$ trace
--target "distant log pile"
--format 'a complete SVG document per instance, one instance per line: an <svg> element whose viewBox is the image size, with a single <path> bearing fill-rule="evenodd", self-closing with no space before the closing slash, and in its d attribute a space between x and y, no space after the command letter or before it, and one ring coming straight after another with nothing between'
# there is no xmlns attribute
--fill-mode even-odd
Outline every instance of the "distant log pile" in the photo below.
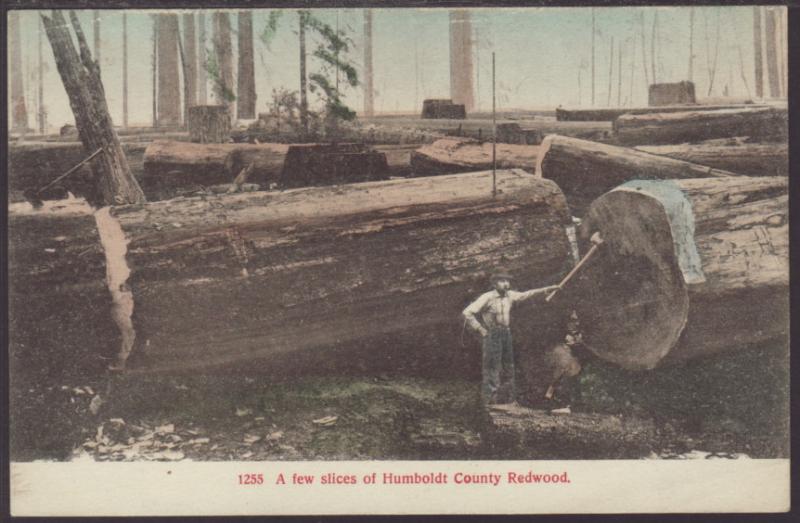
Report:
<svg viewBox="0 0 800 523"><path fill-rule="evenodd" d="M425 99L423 103L421 118L426 119L465 119L466 115L465 104L454 104L451 99Z"/></svg>
<svg viewBox="0 0 800 523"><path fill-rule="evenodd" d="M623 115L616 119L613 125L615 138L621 145L646 145L675 144L738 136L747 136L753 141L786 141L788 134L788 110L774 107L760 107L744 109L728 109L712 111L699 110L675 113L631 115Z"/></svg>
<svg viewBox="0 0 800 523"><path fill-rule="evenodd" d="M651 106L662 106L678 104L692 104L696 103L695 88L694 83L689 81L682 81L674 83L662 83L650 84L648 92L648 104Z"/></svg>
<svg viewBox="0 0 800 523"><path fill-rule="evenodd" d="M411 154L410 162L412 172L417 176L425 176L492 169L492 144L488 142L480 142L472 139L452 137L438 140L432 144L423 146ZM502 169L513 168L521 168L533 173L535 169L539 147L498 143L496 149L497 167Z"/></svg>
<svg viewBox="0 0 800 523"><path fill-rule="evenodd" d="M485 278L497 263L497 252L504 252L521 288L556 281L569 267L570 249L564 228L569 222L563 195L553 183L520 171L498 171L498 197L487 188L487 172L262 193L251 193L178 199L97 212L97 226L108 261L112 288L130 290L133 310L131 335L136 339L131 365L144 369L179 370L238 362L292 360L316 362L342 358L342 352L313 351L332 346L351 347L360 341L392 335L394 339L427 333L457 335L462 307L489 286ZM65 277L86 265L77 252L59 252L60 264L30 264L31 258L42 254L23 250L26 232L13 215L12 266L21 281ZM83 305L44 300L58 289L31 284L42 299L37 315L58 323L95 325L97 315L109 315L95 300ZM24 323L12 309L11 325L20 325L15 337L34 344L60 330L43 331L35 322ZM113 336L84 336L78 342L96 351L115 345ZM60 230L58 213L39 214L44 229ZM529 326L535 330L548 322L544 313ZM391 355L395 342L372 349ZM58 350L67 354L72 348L64 343ZM94 276L103 285L105 274ZM24 350L12 341L13 351Z"/></svg>
<svg viewBox="0 0 800 523"><path fill-rule="evenodd" d="M596 198L620 184L632 179L678 179L735 176L735 173L632 149L556 135L549 135L540 146L536 169L537 176L553 180L564 191L572 213L577 216L581 216L590 203Z"/></svg>
<svg viewBox="0 0 800 523"><path fill-rule="evenodd" d="M613 121L617 118L625 114L631 114L638 115L643 114L685 112L696 110L710 111L728 109L741 109L763 107L767 107L763 105L757 105L752 104L729 104L701 105L693 104L675 105L639 107L616 107L587 109L579 108L562 108L560 107L556 109L556 120L561 121Z"/></svg>
<svg viewBox="0 0 800 523"><path fill-rule="evenodd" d="M579 231L579 240L586 242L590 234L599 231L605 241L598 258L589 264L569 292L574 292L572 301L581 319L585 344L595 354L624 368L634 370L651 369L666 362L679 361L775 339L786 340L789 322L788 295L789 256L788 225L788 180L784 177L728 177L678 180L634 180L598 198L589 209Z"/></svg>
<svg viewBox="0 0 800 523"><path fill-rule="evenodd" d="M637 150L733 172L744 175L753 176L788 176L789 160L787 143L756 143L736 142L729 144L717 140L695 144L670 145L654 146L636 146Z"/></svg>

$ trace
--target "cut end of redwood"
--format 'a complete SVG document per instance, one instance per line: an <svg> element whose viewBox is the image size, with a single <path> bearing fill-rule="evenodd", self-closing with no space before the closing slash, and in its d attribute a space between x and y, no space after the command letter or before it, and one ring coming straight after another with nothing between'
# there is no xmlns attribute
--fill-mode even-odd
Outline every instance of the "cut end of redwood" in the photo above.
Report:
<svg viewBox="0 0 800 523"><path fill-rule="evenodd" d="M647 370L655 368L676 344L686 324L689 310L689 296L674 244L670 221L664 206L656 196L632 190L614 190L597 199L590 208L580 230L579 236L588 248L590 235L598 231L605 241L592 263L587 264L576 286L575 306L584 326L585 345L601 358L630 370Z"/></svg>
<svg viewBox="0 0 800 523"><path fill-rule="evenodd" d="M537 156L534 174L536 177L541 178L543 177L543 162L546 157L551 146L553 139L558 135L547 135L542 141L539 147L539 151Z"/></svg>

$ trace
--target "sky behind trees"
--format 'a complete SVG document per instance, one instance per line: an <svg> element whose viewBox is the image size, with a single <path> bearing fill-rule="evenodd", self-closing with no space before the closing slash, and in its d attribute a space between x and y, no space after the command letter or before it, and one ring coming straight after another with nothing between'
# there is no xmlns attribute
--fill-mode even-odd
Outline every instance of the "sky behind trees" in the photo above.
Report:
<svg viewBox="0 0 800 523"><path fill-rule="evenodd" d="M475 45L473 60L476 109L491 109L491 52L496 52L498 109L590 105L592 8L470 8ZM595 9L595 105L622 104L647 105L647 91L642 62L640 14L645 15L646 53L649 62L653 15L658 12L659 34L655 51L659 83L688 79L690 7L613 7ZM449 15L447 9L373 9L373 52L376 112L419 112L423 98L449 98ZM694 79L699 97L705 97L709 85L708 60L713 60L718 16L719 20L719 52L712 96L754 97L753 7L694 7ZM253 11L257 112L266 112L273 88L299 89L297 12L285 9L268 48L259 39L272 10L257 9ZM129 87L129 125L151 125L152 116L152 11L128 10ZM122 123L122 10L101 11L101 68L110 112L116 124ZM36 128L39 19L37 11L20 11L22 58L29 127ZM67 97L57 72L47 37L42 33L44 65L44 104L50 129L74 122ZM334 27L338 24L354 42L349 56L361 73L363 62L363 9L320 9L314 14ZM344 91L344 101L360 113L364 105L361 87ZM93 42L92 10L77 11L89 43ZM206 12L207 49L211 50L211 11ZM614 40L611 91L609 98L609 60L612 36ZM622 77L618 77L620 43L622 47ZM309 73L319 65L309 58ZM311 94L312 108L320 102Z"/></svg>

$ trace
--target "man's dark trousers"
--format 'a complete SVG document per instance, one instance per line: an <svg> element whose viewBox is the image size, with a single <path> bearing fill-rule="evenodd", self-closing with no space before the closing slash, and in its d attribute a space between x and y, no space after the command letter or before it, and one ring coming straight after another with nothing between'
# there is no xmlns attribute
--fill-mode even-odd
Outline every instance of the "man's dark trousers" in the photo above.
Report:
<svg viewBox="0 0 800 523"><path fill-rule="evenodd" d="M514 370L514 362L511 331L508 327L497 326L488 329L488 333L483 339L483 385L482 390L484 403L490 404L498 402L498 391L506 382L509 386L510 397L507 402L515 401L516 397Z"/></svg>

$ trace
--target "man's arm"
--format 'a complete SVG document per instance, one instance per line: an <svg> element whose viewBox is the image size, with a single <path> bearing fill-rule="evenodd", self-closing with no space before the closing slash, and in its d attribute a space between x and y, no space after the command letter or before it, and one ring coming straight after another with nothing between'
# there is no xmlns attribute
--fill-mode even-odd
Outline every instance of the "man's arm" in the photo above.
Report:
<svg viewBox="0 0 800 523"><path fill-rule="evenodd" d="M558 288L558 285L552 285L544 287L530 290L523 292L509 291L509 296L513 302L523 301L535 296L548 293Z"/></svg>
<svg viewBox="0 0 800 523"><path fill-rule="evenodd" d="M484 337L488 332L479 320L477 316L485 306L488 301L490 293L485 293L468 306L462 313L468 325L474 330L478 332Z"/></svg>

